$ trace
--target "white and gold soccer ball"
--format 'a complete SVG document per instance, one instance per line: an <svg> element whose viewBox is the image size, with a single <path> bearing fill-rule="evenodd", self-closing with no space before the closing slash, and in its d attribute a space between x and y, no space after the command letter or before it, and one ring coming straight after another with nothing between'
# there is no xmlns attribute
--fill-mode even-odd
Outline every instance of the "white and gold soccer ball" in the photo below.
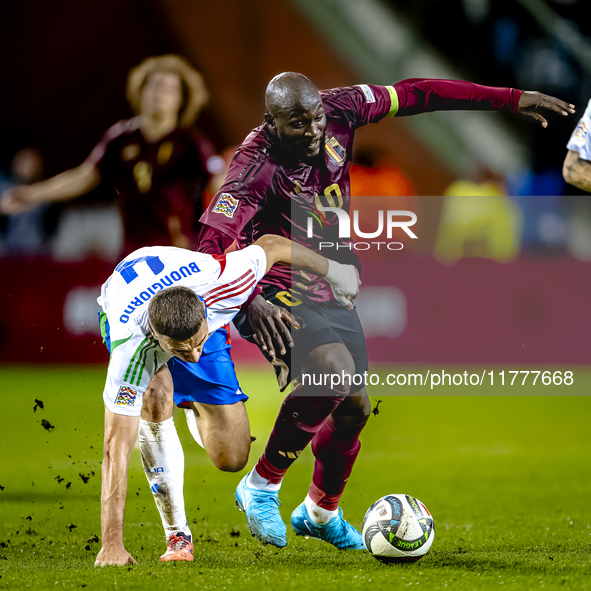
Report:
<svg viewBox="0 0 591 591"><path fill-rule="evenodd" d="M424 504L414 497L403 494L391 494L383 497L378 500L369 508L364 517L362 535L365 547L376 559L386 563L408 563L417 561L427 553L431 547L435 534L433 518Z"/></svg>

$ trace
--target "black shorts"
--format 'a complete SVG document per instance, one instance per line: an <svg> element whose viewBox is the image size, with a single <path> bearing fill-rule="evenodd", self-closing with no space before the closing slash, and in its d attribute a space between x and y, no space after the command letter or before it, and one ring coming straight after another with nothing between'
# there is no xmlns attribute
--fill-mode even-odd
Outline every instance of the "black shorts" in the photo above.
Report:
<svg viewBox="0 0 591 591"><path fill-rule="evenodd" d="M274 286L265 286L263 290L265 298L272 304L283 307L292 313L301 325L300 329L292 328L291 332L294 346L288 349L285 355L278 354L272 359L266 351L260 350L274 366L280 389L284 390L293 379L299 378L305 358L314 349L322 345L333 343L341 343L346 346L354 361L356 374L364 374L368 369L368 363L366 343L362 327L356 309L350 310L335 300L327 302L313 302L296 292L292 293ZM234 322L242 337L254 343L253 333L245 314L241 313L235 317Z"/></svg>

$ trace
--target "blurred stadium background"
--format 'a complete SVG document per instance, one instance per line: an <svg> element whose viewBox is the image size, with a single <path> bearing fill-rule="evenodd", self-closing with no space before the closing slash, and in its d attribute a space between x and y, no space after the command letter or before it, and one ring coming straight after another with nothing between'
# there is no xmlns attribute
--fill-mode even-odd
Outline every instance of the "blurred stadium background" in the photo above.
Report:
<svg viewBox="0 0 591 591"><path fill-rule="evenodd" d="M174 568L174 587L266 589L364 589L368 578L375 589L418 583L436 588L589 588L589 382L587 343L591 327L591 215L589 197L564 183L560 172L567 141L591 94L591 27L586 0L234 0L52 0L5 0L0 3L0 62L3 116L0 120L0 189L48 177L81 164L110 125L133 114L125 99L126 73L149 55L183 54L203 75L212 96L196 125L226 163L245 135L262 121L267 80L283 70L301 71L322 88L362 83L389 84L407 77L459 78L485 84L538 90L577 104L577 114L567 119L551 116L548 130L504 113L444 113L384 122L359 130L352 183L363 229L373 231L377 209L416 210L418 240L405 240L402 252L364 252L363 290L358 303L368 340L371 367L392 371L439 369L575 369L575 387L515 387L441 388L371 389L377 416L363 435L363 451L343 500L347 517L359 527L368 504L388 492L409 492L428 504L439 527L433 552L413 570L391 571L364 553L345 553L293 537L282 555L251 540L243 516L233 509L233 492L242 474L221 474L192 441L183 420L177 422L186 457L186 500L199 560L188 569ZM98 332L96 295L119 258L124 241L114 191L104 186L87 196L14 218L0 217L0 398L7 412L3 431L4 467L0 488L1 588L48 587L137 588L170 589L173 571L155 568L163 547L161 528L137 451L132 453L125 544L140 563L133 569L92 569L100 544L101 392L108 355ZM281 400L269 368L254 347L235 336L233 354L248 402L253 442L249 467L262 451ZM282 495L284 519L302 499L314 460L307 449L287 476ZM100 214L111 220L90 235L70 236L65 222ZM224 162L213 157L210 195L219 181ZM378 405L375 397L403 393ZM479 398L452 398L467 393Z"/></svg>
<svg viewBox="0 0 591 591"><path fill-rule="evenodd" d="M264 88L271 77L285 69L306 73L321 89L359 83L389 84L407 77L459 78L485 84L543 91L577 104L577 115L566 120L551 116L548 130L506 114L460 113L430 114L368 126L359 132L352 181L355 198L352 208L362 210L362 224L375 228L374 212L379 209L406 209L418 212L417 241L406 240L403 251L364 256L364 286L359 305L373 362L392 363L572 364L588 364L586 340L591 324L588 303L591 293L591 212L589 198L563 182L560 171L568 139L591 94L591 22L584 15L584 0L362 0L274 0L209 2L188 0L106 0L37 2L8 0L0 5L0 60L4 116L0 121L0 188L51 176L81 163L111 124L132 114L123 94L128 71L146 57L167 53L183 54L204 76L212 98L196 124L226 161L247 133L262 121ZM19 219L0 217L0 358L3 363L103 363L108 359L96 323L97 291L119 258L115 247L122 237L104 231L104 244L55 246L64 218L103 208L111 217L113 229L120 227L112 189L101 188L86 196ZM237 363L263 362L256 349L236 337L234 357Z"/></svg>

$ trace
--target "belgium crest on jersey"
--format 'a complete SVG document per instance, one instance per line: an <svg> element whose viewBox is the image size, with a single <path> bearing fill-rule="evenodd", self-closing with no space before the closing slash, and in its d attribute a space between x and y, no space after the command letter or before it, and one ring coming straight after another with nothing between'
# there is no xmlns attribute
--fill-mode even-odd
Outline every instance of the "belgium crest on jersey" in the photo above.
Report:
<svg viewBox="0 0 591 591"><path fill-rule="evenodd" d="M345 158L345 149L343 148L335 137L330 137L325 143L325 149L329 157L336 165L341 166L344 164Z"/></svg>

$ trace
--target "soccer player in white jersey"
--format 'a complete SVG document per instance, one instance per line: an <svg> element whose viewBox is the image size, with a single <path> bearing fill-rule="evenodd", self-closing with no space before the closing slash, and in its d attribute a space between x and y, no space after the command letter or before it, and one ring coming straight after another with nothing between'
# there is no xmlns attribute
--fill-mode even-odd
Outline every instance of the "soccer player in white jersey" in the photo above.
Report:
<svg viewBox="0 0 591 591"><path fill-rule="evenodd" d="M567 145L568 150L563 167L563 175L566 182L587 192L591 192L591 99L587 106L586 111L573 132Z"/></svg>
<svg viewBox="0 0 591 591"><path fill-rule="evenodd" d="M98 301L101 306L101 332L111 355L103 397L105 404L105 430L101 501L102 548L97 557L95 565L135 563L123 544L123 528L129 457L138 435L143 398L153 392L172 392L172 381L167 363L172 357L190 363L198 363L208 336L230 321L250 295L258 282L275 263L291 264L327 278L338 300L349 307L358 290L359 280L356 268L330 261L300 245L278 236L264 236L251 246L228 255L216 256L170 247L150 247L137 250L121 262L103 286ZM237 471L246 464L250 447L250 434L243 393L238 389L236 403L211 405L200 400L199 392L193 392L185 400L190 408L190 429L216 466L223 470ZM168 494L169 509L159 507L164 522L186 521L182 496L184 460L177 435L172 444L175 449L164 449L160 438L139 431L143 466L157 464L147 475L153 490L160 487L174 489L174 494ZM171 537L167 554L185 554L185 560L193 560L191 537L182 533ZM159 417L165 416L169 422L147 423L156 431L175 428L172 419L172 398L164 397L160 402ZM165 475L157 456L176 459L177 465L168 466ZM178 515L163 515L167 510Z"/></svg>

